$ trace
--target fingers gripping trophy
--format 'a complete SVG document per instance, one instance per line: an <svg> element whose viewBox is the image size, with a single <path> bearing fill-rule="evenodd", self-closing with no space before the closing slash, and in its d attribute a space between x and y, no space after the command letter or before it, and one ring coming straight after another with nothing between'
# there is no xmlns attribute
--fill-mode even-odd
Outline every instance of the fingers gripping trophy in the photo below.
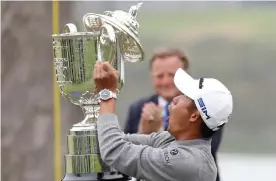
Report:
<svg viewBox="0 0 276 181"><path fill-rule="evenodd" d="M98 61L108 61L115 69L119 71L118 88L117 96L124 83L124 62L137 62L142 61L144 57L144 53L140 43L138 33L139 25L136 19L138 11L142 4L141 2L135 6L132 6L128 12L117 10L113 12L108 10L102 14L88 13L83 16L83 24L86 31L78 33L77 28L74 24L66 24L63 33L52 35L53 41L53 56L56 73L56 79L62 95L74 104L80 106L83 110L85 116L84 120L77 124L73 125L67 136L67 153L65 156L65 175L62 181L76 181L113 180L126 180L128 179L112 168L108 167L101 159L99 149L97 137L97 119L99 115L99 96L94 85L93 74L94 64Z"/></svg>

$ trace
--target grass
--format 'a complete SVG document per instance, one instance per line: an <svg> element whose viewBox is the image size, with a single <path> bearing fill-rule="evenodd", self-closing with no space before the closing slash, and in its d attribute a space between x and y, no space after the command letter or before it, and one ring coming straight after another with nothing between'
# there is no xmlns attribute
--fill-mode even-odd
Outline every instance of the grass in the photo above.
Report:
<svg viewBox="0 0 276 181"><path fill-rule="evenodd" d="M240 28L246 28L251 36L261 36L276 35L276 11L272 9L264 8L259 9L216 9L201 11L185 11L165 12L156 12L153 14L147 13L143 13L139 14L138 20L140 24L140 30L141 36L153 36L163 36L170 35L174 33L182 30L186 30L185 33L193 32L194 29L199 29L203 31L207 31L209 29L220 26L227 26L231 31L231 28L235 29Z"/></svg>

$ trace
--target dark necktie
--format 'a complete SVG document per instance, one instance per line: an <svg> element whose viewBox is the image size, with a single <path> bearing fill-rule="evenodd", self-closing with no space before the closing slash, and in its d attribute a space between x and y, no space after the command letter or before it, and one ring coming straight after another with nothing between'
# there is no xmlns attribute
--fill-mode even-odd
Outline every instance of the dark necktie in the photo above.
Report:
<svg viewBox="0 0 276 181"><path fill-rule="evenodd" d="M165 107L164 106L165 112L165 113L163 117L164 128L166 131L168 127L168 123L167 120L169 115L169 111L168 107L170 103L167 103Z"/></svg>

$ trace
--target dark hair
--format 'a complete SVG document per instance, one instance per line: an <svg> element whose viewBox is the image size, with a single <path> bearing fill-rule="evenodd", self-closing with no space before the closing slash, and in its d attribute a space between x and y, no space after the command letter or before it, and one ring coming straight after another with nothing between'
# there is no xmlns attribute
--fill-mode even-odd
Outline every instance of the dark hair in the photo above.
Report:
<svg viewBox="0 0 276 181"><path fill-rule="evenodd" d="M203 138L210 138L214 135L215 131L211 130L205 123L201 118L202 122L201 120L201 130L200 131Z"/></svg>
<svg viewBox="0 0 276 181"><path fill-rule="evenodd" d="M189 68L189 61L188 57L185 53L178 49L174 48L169 48L171 49L160 49L156 51L153 55L150 60L150 70L152 67L152 65L155 60L159 58L165 58L175 56L177 57L183 62L184 66L183 68L186 70Z"/></svg>
<svg viewBox="0 0 276 181"><path fill-rule="evenodd" d="M206 124L200 116L201 125L200 130L202 137L203 138L211 138L214 134L216 131L211 130ZM194 101L192 101L191 105L189 107L190 110L194 110L194 109L198 110L197 109L196 105ZM225 125L223 124L220 126L219 127L220 129Z"/></svg>
<svg viewBox="0 0 276 181"><path fill-rule="evenodd" d="M216 131L211 130L205 123L202 119L201 128L201 134L203 138L211 138L213 136ZM219 129L221 129L224 125L223 123L220 127L219 125Z"/></svg>

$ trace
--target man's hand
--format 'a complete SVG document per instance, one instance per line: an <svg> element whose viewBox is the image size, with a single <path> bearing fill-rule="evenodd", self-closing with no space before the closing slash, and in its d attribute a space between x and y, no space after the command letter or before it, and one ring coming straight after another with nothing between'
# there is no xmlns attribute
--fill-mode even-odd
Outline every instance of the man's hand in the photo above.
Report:
<svg viewBox="0 0 276 181"><path fill-rule="evenodd" d="M162 116L162 109L154 103L150 102L152 103L146 103L143 108L142 111L141 118L140 120L138 133L145 134L149 134L153 132L158 132L163 125Z"/></svg>
<svg viewBox="0 0 276 181"><path fill-rule="evenodd" d="M96 88L96 91L97 93L104 89L107 89L111 91L116 92L117 88L118 78L118 72L107 62L97 62L94 67L94 76L93 76Z"/></svg>

